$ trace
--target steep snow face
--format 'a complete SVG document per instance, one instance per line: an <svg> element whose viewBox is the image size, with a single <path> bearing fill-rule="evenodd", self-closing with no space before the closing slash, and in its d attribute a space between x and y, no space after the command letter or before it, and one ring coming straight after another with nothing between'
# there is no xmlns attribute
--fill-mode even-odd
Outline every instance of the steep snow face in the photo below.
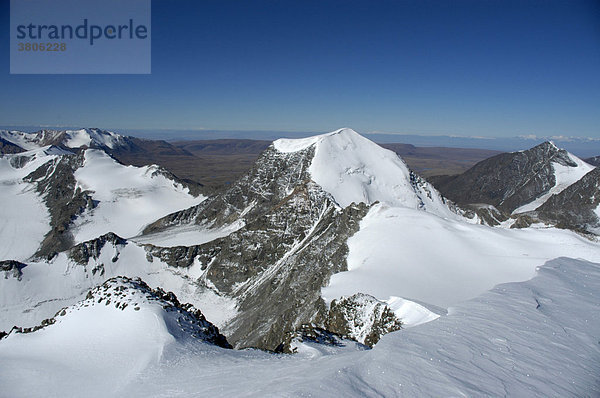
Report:
<svg viewBox="0 0 600 398"><path fill-rule="evenodd" d="M383 148L347 127L327 134L301 139L281 139L272 143L275 149L284 153L299 151L315 145L315 154L309 169L312 179L333 196L340 206L345 207L353 202L371 204L377 201L396 206L424 209L442 216L456 218L456 214L449 209L433 186L411 174L405 163L393 152Z"/></svg>
<svg viewBox="0 0 600 398"><path fill-rule="evenodd" d="M0 130L0 137L14 144L19 146L24 149L28 150L39 149L40 147L37 139L35 134L30 134L18 131Z"/></svg>
<svg viewBox="0 0 600 398"><path fill-rule="evenodd" d="M85 163L74 173L80 189L93 191L92 196L93 200L98 201L97 207L91 211L79 217L75 222L74 234L76 242L80 242L92 239L108 232L113 232L122 237L131 237L139 234L146 225L167 214L199 204L206 197L202 196L195 197L189 193L189 189L178 184L161 174L160 169L156 166L150 166L138 167L121 165L101 150L88 149L85 153Z"/></svg>
<svg viewBox="0 0 600 398"><path fill-rule="evenodd" d="M406 208L393 208L380 204L373 207L361 222L359 231L348 240L349 253L347 259L348 271L333 275L329 286L322 289L322 295L328 301L360 292L368 294L384 301L393 296L412 299L446 308L461 301L475 297L499 283L527 280L533 276L536 268L549 259L564 256L583 258L590 261L600 262L600 245L570 231L554 229L532 229L520 230L495 228L446 220L427 213Z"/></svg>
<svg viewBox="0 0 600 398"><path fill-rule="evenodd" d="M501 285L477 298L457 306L447 315L426 324L386 335L372 350L360 351L345 348L315 349L300 355L277 355L251 350L238 351L226 350L198 342L181 343L178 339L171 340L160 326L161 320L135 316L136 312L130 307L111 317L103 314L99 319L89 317L90 327L86 327L81 318L71 324L57 325L26 335L12 335L0 342L0 381L3 393L12 397L79 396L83 390L90 397L122 396L135 397L159 396L182 397L203 395L210 396L343 396L347 397L386 396L436 397L448 396L597 396L600 392L597 378L600 373L600 347L597 343L597 332L600 327L600 264L563 258L546 263L531 281ZM61 334L70 333L71 341Z"/></svg>
<svg viewBox="0 0 600 398"><path fill-rule="evenodd" d="M554 162L552 164L556 181L555 185L545 194L539 197L533 201L514 210L513 214L517 214L535 210L544 203L552 196L561 192L579 180L595 167L569 153L568 156L576 165L575 167L564 165Z"/></svg>
<svg viewBox="0 0 600 398"><path fill-rule="evenodd" d="M23 178L44 164L56 158L58 149L47 147L13 155L0 156L0 260L6 260L11 259L23 261L34 254L50 228L48 211L34 184L23 181Z"/></svg>

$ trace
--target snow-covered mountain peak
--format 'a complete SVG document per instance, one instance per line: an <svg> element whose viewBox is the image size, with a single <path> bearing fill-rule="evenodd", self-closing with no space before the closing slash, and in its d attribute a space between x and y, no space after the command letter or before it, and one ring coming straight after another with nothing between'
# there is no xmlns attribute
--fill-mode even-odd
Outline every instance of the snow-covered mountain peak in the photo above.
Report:
<svg viewBox="0 0 600 398"><path fill-rule="evenodd" d="M86 129L74 130L69 130L65 132L65 138L64 143L67 147L74 148L78 148L84 146L90 147L91 146L108 147L106 148L114 149L119 143L123 141L123 136L112 132L93 128L92 129L84 128Z"/></svg>
<svg viewBox="0 0 600 398"><path fill-rule="evenodd" d="M354 145L362 140L372 142L362 136L351 128L343 128L327 133L310 137L297 139L279 139L273 142L274 148L280 152L287 153L301 151L315 144L319 145L325 141L331 140L335 140L337 144L343 146Z"/></svg>
<svg viewBox="0 0 600 398"><path fill-rule="evenodd" d="M594 169L594 167L567 151L558 147L551 141L547 141L527 151L533 153L533 160L541 164L545 162L550 165L553 180L553 184L547 191L530 202L523 205L513 211L513 214L517 214L535 210L547 201L551 197L558 194L584 177L588 173Z"/></svg>
<svg viewBox="0 0 600 398"><path fill-rule="evenodd" d="M559 147L552 141L546 141L530 149L520 152L526 154L535 161L540 162L554 162L570 167L577 167L581 160L574 155Z"/></svg>
<svg viewBox="0 0 600 398"><path fill-rule="evenodd" d="M532 212L554 195L560 194L563 190L580 180L588 173L594 169L594 167L565 150L558 147L551 141L546 141L532 148L522 151L499 154L479 162L462 174L437 180L436 187L442 194L461 206L475 208L481 216L493 225L498 225L500 220L506 220L512 215ZM481 203L494 206L498 215L491 217L479 211ZM525 221L519 225L526 226L532 223Z"/></svg>
<svg viewBox="0 0 600 398"><path fill-rule="evenodd" d="M60 146L70 148L74 148L89 147L107 149L114 149L125 144L126 138L116 133L96 128L84 128L76 130L41 130L37 132L31 133L16 131L0 131L0 138L10 142L26 150L31 150L50 145Z"/></svg>
<svg viewBox="0 0 600 398"><path fill-rule="evenodd" d="M352 203L361 203L372 204L376 202L382 202L392 206L407 207L426 210L444 217L455 217L443 199L431 185L410 171L402 159L395 153L378 145L349 128L342 128L326 134L300 139L281 139L273 142L274 150L285 153L301 151L314 146L314 155L309 168L310 177L327 192L331 194L341 207L346 207Z"/></svg>

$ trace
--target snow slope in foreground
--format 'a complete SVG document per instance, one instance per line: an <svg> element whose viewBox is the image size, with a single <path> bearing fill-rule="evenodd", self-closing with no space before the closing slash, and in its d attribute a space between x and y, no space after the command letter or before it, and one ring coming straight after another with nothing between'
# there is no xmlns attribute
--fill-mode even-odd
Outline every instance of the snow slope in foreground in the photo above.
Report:
<svg viewBox="0 0 600 398"><path fill-rule="evenodd" d="M348 271L333 275L328 286L321 291L326 301L360 292L368 294L386 302L392 296L411 299L446 308L461 301L475 297L500 283L523 281L533 277L536 267L553 258L564 256L600 262L600 245L570 231L555 229L513 229L495 228L447 220L428 213L406 208L393 208L383 205L375 205L361 222L359 231L348 240Z"/></svg>
<svg viewBox="0 0 600 398"><path fill-rule="evenodd" d="M85 153L84 165L75 172L75 177L79 186L83 189L93 191L92 198L99 202L98 206L90 212L79 217L75 222L74 235L77 243L92 239L109 232L113 232L122 237L127 238L138 235L145 226L154 221L173 212L199 204L205 197L201 195L197 198L190 194L188 189L160 174L158 167L153 165L141 167L127 166L121 165L101 150L88 149Z"/></svg>
<svg viewBox="0 0 600 398"><path fill-rule="evenodd" d="M115 319L113 324L79 323L71 341L63 337L76 329L57 324L32 334L15 336L0 341L0 382L2 393L12 397L78 396L85 390L86 396L171 397L207 396L229 397L267 396L288 397L294 396L347 397L413 396L424 397L457 396L557 396L564 397L600 395L600 346L597 341L600 324L600 265L578 260L562 258L551 261L539 269L537 276L530 281L500 285L477 298L453 308L448 315L423 325L386 335L371 351L343 351L336 355L294 355L275 355L251 350L233 351L198 343L166 338L162 325L139 311L127 321ZM119 338L126 342L132 339L132 347L123 346ZM146 329L141 336L136 335L140 324ZM85 351L91 339L94 349ZM119 373L127 364L134 364L126 371Z"/></svg>
<svg viewBox="0 0 600 398"><path fill-rule="evenodd" d="M84 381L94 388L101 390L110 395L118 391L124 382L128 382L149 365L160 360L164 348L178 340L183 341L201 339L213 340L217 337L213 326L194 313L183 309L169 297L150 290L143 282L119 277L111 280L89 292L86 299L73 306L63 309L55 318L55 324L29 334L11 333L0 348L6 356L0 361L2 365L10 364L24 372L37 366L29 361L33 357L43 358L43 364L55 370L37 375L41 384L63 382L71 385L72 390L66 394L81 394L78 384ZM53 380L51 375L55 373L63 373L62 380Z"/></svg>

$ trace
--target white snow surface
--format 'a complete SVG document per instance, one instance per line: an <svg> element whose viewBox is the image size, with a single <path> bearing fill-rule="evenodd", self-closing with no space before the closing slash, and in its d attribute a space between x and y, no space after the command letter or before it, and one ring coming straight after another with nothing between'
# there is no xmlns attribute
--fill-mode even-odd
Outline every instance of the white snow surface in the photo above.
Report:
<svg viewBox="0 0 600 398"><path fill-rule="evenodd" d="M123 137L121 135L107 131L98 131L90 129L82 129L78 130L67 130L65 133L65 146L72 148L79 148L85 146L89 146L93 143L113 149L119 144Z"/></svg>
<svg viewBox="0 0 600 398"><path fill-rule="evenodd" d="M89 396L433 396L600 396L600 347L596 342L600 323L600 265L581 260L561 258L536 269L549 260L563 255L600 263L599 244L565 230L532 228L512 230L459 222L430 185L413 186L406 166L394 153L381 148L347 128L332 133L300 140L277 140L273 147L282 152L293 152L315 144L315 156L310 167L311 176L343 206L356 202L383 202L372 207L360 224L360 230L349 240L348 271L334 275L321 293L327 301L361 292L385 301L404 322L407 329L387 335L371 350L363 351L357 346L326 348L304 344L298 356L275 355L252 350L230 351L181 338L171 332L159 308L125 312L109 307L86 307L51 326L31 334L12 334L0 342L0 396L80 396L82 390ZM219 327L237 315L236 302L198 286L203 273L198 259L190 268L171 268L155 257L151 262L144 248L131 243L119 246L105 245L98 260L76 265L64 252L50 261L28 262L20 279L0 271L0 330L9 330L14 325L33 326L65 306L79 302L91 288L116 275L139 276L152 286L175 292L181 302L191 302ZM76 221L76 241L88 240L110 231L125 237L136 236L145 225L166 214L197 204L204 198L193 198L184 188L157 174L156 167L123 167L101 151L86 150L84 166L75 174L80 188L93 190L99 206ZM29 258L49 228L47 210L31 186L20 179L58 154L52 147L26 153L32 159L21 170L10 165L10 155L0 157L0 217L0 258ZM166 245L201 242L230 232L188 229L179 236L158 235L154 238ZM449 308L447 316L428 308L429 304ZM86 141L85 133L72 135L73 145ZM561 184L571 181L557 167ZM93 268L103 263L104 272Z"/></svg>
<svg viewBox="0 0 600 398"><path fill-rule="evenodd" d="M43 357L44 364L55 370L40 376L44 383L51 381L52 373L70 373L70 377L62 381L76 388L68 394L79 394L78 384L84 379L97 389L101 389L111 396L151 363L155 363L161 358L164 347L176 340L172 332L176 332L175 319L176 313L164 311L160 302L147 297L142 291L132 288L130 284L114 281L106 292L98 296L106 299L101 303L96 302L97 298L87 299L77 305L67 308L65 316L56 316L56 327L48 327L29 335L21 334L12 334L7 341L12 347L14 355L8 354L12 365L23 364L26 369L32 357L39 356ZM115 308L117 301L120 305L126 305L125 309ZM109 362L111 366L96 372ZM65 361L64 355L70 356L69 360Z"/></svg>
<svg viewBox="0 0 600 398"><path fill-rule="evenodd" d="M579 180L588 173L595 168L595 167L587 163L575 156L569 153L569 156L572 161L578 165L575 167L566 166L553 162L552 164L556 181L555 185L545 194L537 198L533 201L520 207L513 211L513 214L518 214L535 210L547 201L552 196L561 192Z"/></svg>
<svg viewBox="0 0 600 398"><path fill-rule="evenodd" d="M149 166L139 167L122 165L100 150L88 149L85 153L84 165L75 172L75 177L80 188L93 191L92 198L99 203L95 208L82 214L74 221L73 232L77 243L95 238L108 232L113 232L126 238L138 235L145 226L163 216L198 204L206 198L202 195L195 197L189 193L189 189L161 175L157 166ZM46 146L18 154L4 155L0 157L0 225L0 260L12 259L22 261L26 260L35 253L46 234L50 230L49 214L42 197L37 193L35 184L23 181L23 178L44 164L53 160L62 155L71 156L72 152L53 146ZM28 159L21 168L11 164L11 159ZM228 231L208 231L214 235Z"/></svg>
<svg viewBox="0 0 600 398"><path fill-rule="evenodd" d="M162 247L190 246L203 244L228 235L242 228L245 224L243 220L237 220L235 223L218 228L206 228L200 225L195 224L191 224L172 227L163 232L138 236L133 239L136 243L151 244Z"/></svg>
<svg viewBox="0 0 600 398"><path fill-rule="evenodd" d="M452 308L449 314L429 323L386 335L372 350L358 350L346 347L331 351L314 349L299 355L276 355L253 350L236 351L223 349L175 335L165 325L164 316L147 305L137 312L128 307L125 311L99 306L88 307L64 317L59 323L30 334L13 334L0 341L0 383L3 395L13 397L76 397L84 391L87 397L188 397L192 396L239 397L287 397L308 396L331 397L378 397L409 396L413 397L470 396L560 397L599 396L600 346L597 341L600 324L600 265L561 257L540 268L536 277L527 282L504 284L474 299Z"/></svg>
<svg viewBox="0 0 600 398"><path fill-rule="evenodd" d="M68 258L66 253L61 253L50 262L40 261L30 262L22 271L23 275L20 280L0 271L0 330L9 330L14 326L31 327L52 316L61 308L74 304L85 297L88 290L103 283L108 279L115 276L140 277L152 288L160 287L167 291L173 291L182 303L190 303L203 312L208 320L220 327L237 314L236 300L217 295L211 291L200 287L196 281L203 275L202 265L197 261L189 268L171 267L157 258L149 262L144 248L131 242L123 246L107 244L102 248L100 256L96 261L92 259L85 265L78 264ZM94 269L97 264L104 264L104 271Z"/></svg>
<svg viewBox="0 0 600 398"><path fill-rule="evenodd" d="M37 193L35 184L24 182L22 179L42 165L56 158L57 148L46 147L25 152L20 154L0 156L0 260L12 260L25 261L36 252L45 235L50 229L50 216L41 196ZM19 168L12 165L10 159L28 158L28 162Z"/></svg>
<svg viewBox="0 0 600 398"><path fill-rule="evenodd" d="M28 150L37 149L43 146L43 141L54 140L64 133L61 144L71 148L89 147L93 144L106 147L113 149L122 142L123 136L113 132L94 129L80 129L78 130L68 130L62 131L46 130L34 133L27 133L19 131L14 131L0 130L0 137L19 146L24 149Z"/></svg>
<svg viewBox="0 0 600 398"><path fill-rule="evenodd" d="M418 303L398 297L392 296L386 302L387 305L402 322L402 328L408 328L432 321L438 318L441 315L434 312L422 305Z"/></svg>
<svg viewBox="0 0 600 398"><path fill-rule="evenodd" d="M0 130L0 137L26 150L40 149L40 146L36 139L36 135L13 130Z"/></svg>
<svg viewBox="0 0 600 398"><path fill-rule="evenodd" d="M389 205L423 209L447 218L461 218L449 209L433 186L425 182L416 190L411 182L409 169L401 158L395 153L380 146L348 128L343 128L330 133L302 139L281 139L274 141L273 145L276 150L286 153L302 150L314 145L315 153L309 169L312 179L326 191L330 193L341 207L345 207L354 202L371 204L378 201Z"/></svg>
<svg viewBox="0 0 600 398"><path fill-rule="evenodd" d="M476 296L500 283L526 280L532 278L536 268L548 260L562 256L566 256L600 262L600 245L573 232L551 228L542 230L532 228L516 230L477 225L445 219L429 213L410 209L376 204L361 221L359 231L348 240L349 253L347 259L348 271L335 274L331 277L329 285L322 289L322 296L328 302L343 296L350 296L359 292L371 295L384 302L392 296L415 300L445 308Z"/></svg>
<svg viewBox="0 0 600 398"><path fill-rule="evenodd" d="M125 166L117 162L101 150L89 149L85 151L85 160L83 166L74 173L79 187L83 190L92 190L92 199L100 202L97 207L77 218L74 223L74 234L76 242L81 242L93 239L108 232L113 232L122 237L127 238L138 235L146 225L166 215L198 204L204 200L204 196L195 197L189 193L189 189L156 172L160 169L154 165L141 167Z"/></svg>

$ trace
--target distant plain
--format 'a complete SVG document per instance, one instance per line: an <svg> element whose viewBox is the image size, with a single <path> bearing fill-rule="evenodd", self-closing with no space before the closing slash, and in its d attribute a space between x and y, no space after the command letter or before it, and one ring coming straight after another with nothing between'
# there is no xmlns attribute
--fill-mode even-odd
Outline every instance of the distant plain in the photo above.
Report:
<svg viewBox="0 0 600 398"><path fill-rule="evenodd" d="M250 169L257 158L271 143L271 141L242 139L219 139L215 140L201 140L179 141L168 143L164 141L145 141L150 145L146 145L143 152L116 154L117 159L124 163L139 166L155 163L167 169L180 178L198 182L209 188L218 190L232 183L245 172ZM420 147L408 144L394 143L386 143L382 146L395 152L404 160L413 171L426 178L438 175L449 175L460 174L478 162L502 152L494 150L468 148Z"/></svg>

